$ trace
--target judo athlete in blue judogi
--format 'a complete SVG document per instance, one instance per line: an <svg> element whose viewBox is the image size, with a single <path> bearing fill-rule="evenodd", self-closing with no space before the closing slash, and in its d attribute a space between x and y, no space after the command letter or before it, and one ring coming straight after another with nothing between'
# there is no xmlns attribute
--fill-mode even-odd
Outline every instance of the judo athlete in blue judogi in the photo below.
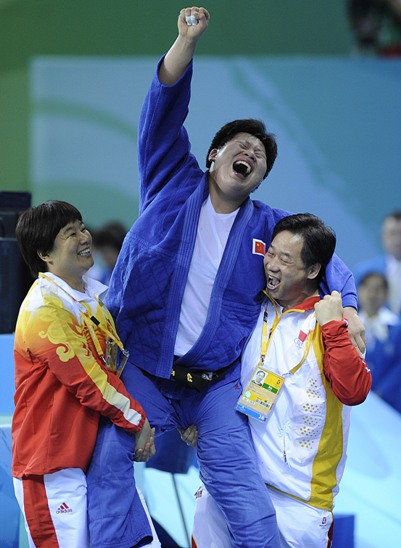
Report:
<svg viewBox="0 0 401 548"><path fill-rule="evenodd" d="M240 354L257 321L265 283L263 257L276 222L289 213L250 199L249 195L269 173L277 154L275 139L258 120L239 120L227 124L215 136L208 152L205 173L191 153L188 135L183 125L188 112L193 56L197 42L209 24L209 14L204 8L186 8L178 15L178 38L159 64L144 103L139 128L140 212L137 220L127 235L111 280L107 303L130 358L122 377L126 387L145 409L150 423L159 432L196 424L199 434L197 450L201 478L226 517L234 547L274 547L279 544L274 510L258 470L246 417L234 410L241 392L240 377ZM110 424L105 424L99 437L88 479L89 516L91 539L94 546L134 546L144 521L135 499L131 439ZM336 289L342 293L344 307L348 307L352 336L362 346L363 327L356 313L356 290L351 273L336 256L327 268L324 292ZM193 15L198 24L188 24L185 19Z"/></svg>

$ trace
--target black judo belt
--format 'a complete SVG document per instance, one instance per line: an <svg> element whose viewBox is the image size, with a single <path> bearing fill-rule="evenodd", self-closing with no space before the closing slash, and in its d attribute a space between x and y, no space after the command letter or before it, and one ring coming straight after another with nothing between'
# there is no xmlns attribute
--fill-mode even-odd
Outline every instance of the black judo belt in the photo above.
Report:
<svg viewBox="0 0 401 548"><path fill-rule="evenodd" d="M172 370L170 378L178 384L194 389L200 392L211 386L216 381L223 378L229 370L236 362L234 362L227 367L214 371L192 370L185 366L174 364Z"/></svg>

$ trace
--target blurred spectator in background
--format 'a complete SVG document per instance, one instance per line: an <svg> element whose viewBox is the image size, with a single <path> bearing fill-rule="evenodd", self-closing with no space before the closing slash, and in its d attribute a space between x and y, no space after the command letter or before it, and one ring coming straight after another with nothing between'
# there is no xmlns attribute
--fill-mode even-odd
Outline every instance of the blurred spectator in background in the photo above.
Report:
<svg viewBox="0 0 401 548"><path fill-rule="evenodd" d="M397 56L401 55L401 4L400 0L346 0L347 12L350 25L356 40L359 53L367 53L376 54L384 56Z"/></svg>
<svg viewBox="0 0 401 548"><path fill-rule="evenodd" d="M401 312L401 210L387 214L382 224L381 233L382 245L385 253L369 260L358 263L354 269L354 275L358 287L361 280L367 273L376 272L380 272L387 278L388 284L388 289L387 304L392 311L399 316Z"/></svg>
<svg viewBox="0 0 401 548"><path fill-rule="evenodd" d="M371 370L372 378L372 390L382 397L388 403L401 413L401 322L399 317L386 307L388 284L386 277L380 272L371 272L364 275L359 283L358 290L360 310L360 317L364 322L366 330L366 362Z"/></svg>
<svg viewBox="0 0 401 548"><path fill-rule="evenodd" d="M91 271L91 276L108 286L110 278L127 231L126 227L120 221L112 221L103 225L97 230L92 231L95 260L95 265Z"/></svg>

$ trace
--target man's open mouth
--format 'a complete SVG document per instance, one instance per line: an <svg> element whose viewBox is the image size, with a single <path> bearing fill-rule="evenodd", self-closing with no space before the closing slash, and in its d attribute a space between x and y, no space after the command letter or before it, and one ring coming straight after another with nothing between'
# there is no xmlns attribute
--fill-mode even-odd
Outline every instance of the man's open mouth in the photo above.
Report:
<svg viewBox="0 0 401 548"><path fill-rule="evenodd" d="M278 288L276 287L280 284L280 280L274 277L270 276L269 276L267 280L267 288L272 290L273 289Z"/></svg>
<svg viewBox="0 0 401 548"><path fill-rule="evenodd" d="M234 171L244 176L245 177L249 175L251 173L252 169L251 165L246 162L242 160L237 160L239 161L234 162L233 167Z"/></svg>

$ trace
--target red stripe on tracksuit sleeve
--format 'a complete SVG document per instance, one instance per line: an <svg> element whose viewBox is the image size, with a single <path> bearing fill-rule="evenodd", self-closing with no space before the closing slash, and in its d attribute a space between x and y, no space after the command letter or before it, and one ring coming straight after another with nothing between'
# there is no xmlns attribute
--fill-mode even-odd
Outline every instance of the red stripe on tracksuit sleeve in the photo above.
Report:
<svg viewBox="0 0 401 548"><path fill-rule="evenodd" d="M372 384L372 378L366 363L359 355L357 350L352 344L347 331L347 323L344 320L340 321L332 321L322 326L322 334L325 347L324 362L324 373L330 382L332 390L338 399L345 405L357 405L361 403L366 399Z"/></svg>

